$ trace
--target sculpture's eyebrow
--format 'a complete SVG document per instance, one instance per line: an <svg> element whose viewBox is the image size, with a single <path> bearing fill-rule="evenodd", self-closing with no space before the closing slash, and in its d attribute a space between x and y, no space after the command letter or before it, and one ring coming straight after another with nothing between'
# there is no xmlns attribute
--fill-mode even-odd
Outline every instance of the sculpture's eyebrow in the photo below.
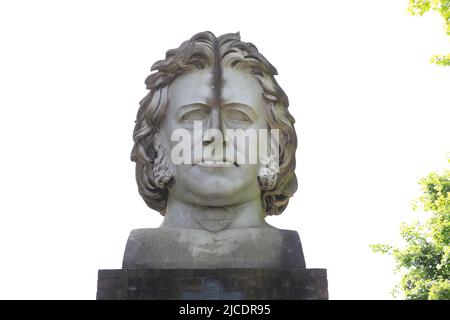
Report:
<svg viewBox="0 0 450 320"><path fill-rule="evenodd" d="M199 109L209 109L210 107L206 104L198 102L199 103L192 103L180 106L176 112L176 119L180 119L183 115L192 110Z"/></svg>
<svg viewBox="0 0 450 320"><path fill-rule="evenodd" d="M243 112L250 117L252 121L255 121L257 118L257 114L254 109L250 106L246 104L235 102L231 102L224 105L223 106L224 110L229 109L235 109L239 110Z"/></svg>

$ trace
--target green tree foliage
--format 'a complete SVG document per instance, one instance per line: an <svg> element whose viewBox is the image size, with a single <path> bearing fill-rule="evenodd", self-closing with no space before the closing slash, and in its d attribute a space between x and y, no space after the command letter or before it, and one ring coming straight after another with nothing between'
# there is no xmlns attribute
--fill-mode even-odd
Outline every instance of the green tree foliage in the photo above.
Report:
<svg viewBox="0 0 450 320"><path fill-rule="evenodd" d="M447 36L450 36L450 0L409 0L408 11L413 15L419 15L421 16L425 13L431 11L429 10L439 13L444 20L444 29ZM450 66L450 54L445 55L441 55L437 54L432 56L431 61L433 63L444 66Z"/></svg>
<svg viewBox="0 0 450 320"><path fill-rule="evenodd" d="M421 223L416 221L410 224L403 223L401 227L401 235L406 243L406 247L400 248L384 244L371 245L372 251L393 256L396 263L396 270L402 274L401 281L394 292L402 291L407 299L450 299L450 170L446 169L440 173L433 172L419 181L423 193L413 204L413 210L423 210L427 216L425 221Z"/></svg>

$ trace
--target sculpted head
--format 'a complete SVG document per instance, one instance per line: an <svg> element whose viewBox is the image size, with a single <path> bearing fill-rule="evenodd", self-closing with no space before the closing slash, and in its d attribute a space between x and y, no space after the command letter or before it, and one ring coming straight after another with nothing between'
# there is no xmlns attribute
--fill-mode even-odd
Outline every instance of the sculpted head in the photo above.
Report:
<svg viewBox="0 0 450 320"><path fill-rule="evenodd" d="M153 72L145 81L149 93L141 100L134 131L134 145L131 157L136 163L136 178L140 194L149 207L165 214L169 195L187 203L199 206L216 207L237 205L258 197L266 215L276 215L282 213L297 188L295 170L295 153L297 142L293 119L288 110L288 98L275 79L276 69L261 55L253 44L240 41L240 33L228 34L217 37L210 32L202 32L195 35L177 48L167 51L165 60L157 61L151 68ZM227 129L236 129L272 132L276 129L279 135L278 155L275 167L271 158L258 157L256 163L237 163L235 158L230 159L224 154L224 165L217 165L192 151L193 163L175 164L171 156L174 149L173 133L177 130L192 133L192 150L199 145L204 147L217 142L217 137L204 134L208 129L221 133L225 138L220 143L225 150L231 149L237 154L246 152L232 140L227 139ZM201 135L194 133L196 124L202 131Z"/></svg>

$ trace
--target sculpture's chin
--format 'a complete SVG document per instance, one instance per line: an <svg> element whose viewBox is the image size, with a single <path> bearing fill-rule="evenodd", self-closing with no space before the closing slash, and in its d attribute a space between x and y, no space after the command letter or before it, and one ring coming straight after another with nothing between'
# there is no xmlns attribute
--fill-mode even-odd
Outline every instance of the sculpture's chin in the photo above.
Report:
<svg viewBox="0 0 450 320"><path fill-rule="evenodd" d="M193 165L181 165L176 167L175 181L169 190L176 198L189 203L201 206L222 206L233 205L245 202L258 196L260 190L257 179L257 173L256 166L252 167L248 166L234 166L214 167Z"/></svg>

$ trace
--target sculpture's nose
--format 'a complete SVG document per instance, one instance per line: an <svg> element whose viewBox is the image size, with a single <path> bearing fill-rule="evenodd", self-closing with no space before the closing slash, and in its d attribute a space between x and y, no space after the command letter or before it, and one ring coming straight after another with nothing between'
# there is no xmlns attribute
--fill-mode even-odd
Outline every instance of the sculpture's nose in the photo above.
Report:
<svg viewBox="0 0 450 320"><path fill-rule="evenodd" d="M220 132L221 135L224 140L225 136L225 125L223 121L222 115L220 111L220 108L217 107L212 109L210 116L206 125L206 130L204 138L203 137L204 144L209 144L209 143L214 141L215 139L214 135ZM212 131L216 131L215 133Z"/></svg>
<svg viewBox="0 0 450 320"><path fill-rule="evenodd" d="M219 130L223 135L224 133L224 126L221 111L220 113L220 108L216 107L218 108L213 108L213 109L208 120L207 129L214 129Z"/></svg>

